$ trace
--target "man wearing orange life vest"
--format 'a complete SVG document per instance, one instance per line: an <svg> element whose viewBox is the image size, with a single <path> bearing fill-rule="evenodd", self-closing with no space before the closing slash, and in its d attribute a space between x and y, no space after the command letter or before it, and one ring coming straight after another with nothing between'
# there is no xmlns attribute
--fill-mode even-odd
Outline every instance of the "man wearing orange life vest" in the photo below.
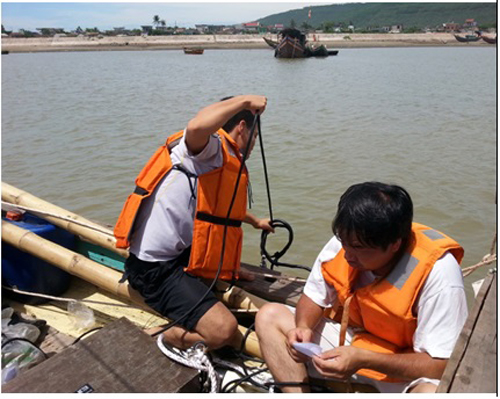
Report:
<svg viewBox="0 0 500 399"><path fill-rule="evenodd" d="M326 245L317 258L294 314L290 308L280 304L268 304L259 311L256 320L256 329L264 358L277 383L296 382L281 387L284 392L309 392L309 377L323 378L369 384L382 392L435 392L438 384L467 316L467 307L460 264L464 250L452 239L437 230L412 222L413 206L409 194L402 187L374 182L352 185L341 197L333 226L334 237ZM296 343L319 343L323 352L318 356L306 357L297 350Z"/></svg>
<svg viewBox="0 0 500 399"><path fill-rule="evenodd" d="M125 274L131 286L143 296L147 304L160 313L173 320L181 319L179 324L164 332L163 336L166 343L184 349L199 341L203 341L212 349L233 343L237 329L237 321L230 311L210 292L203 300L208 288L199 278L213 279L216 275L221 257L223 236L227 237L220 277L229 280L243 274L239 271L242 240L241 222L246 222L258 229L273 230L268 219L259 219L246 211L248 174L245 167L239 175L242 163L242 153L247 146L255 114L265 112L267 97L252 95L245 95L225 99L202 109L188 124L185 130L170 136L165 145L159 148L136 179L137 189L129 196L115 227L117 247L130 248L130 255L125 264ZM238 178L239 182L232 208L231 203ZM253 148L256 134L254 134L249 150Z"/></svg>

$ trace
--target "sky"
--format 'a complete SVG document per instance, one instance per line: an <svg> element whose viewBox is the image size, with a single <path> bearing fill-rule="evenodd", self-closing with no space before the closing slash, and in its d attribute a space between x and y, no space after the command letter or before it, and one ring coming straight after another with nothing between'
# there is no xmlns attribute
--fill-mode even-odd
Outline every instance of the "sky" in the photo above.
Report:
<svg viewBox="0 0 500 399"><path fill-rule="evenodd" d="M252 21L270 15L294 9L301 9L305 7L338 3L369 2L374 1L332 1L324 0L308 3L301 1L272 1L256 0L252 2L239 0L212 2L200 0L177 1L125 2L37 2L2 1L1 8L1 20L6 30L16 31L23 29L34 31L38 28L62 28L69 32L79 27L83 29L96 27L102 30L110 30L116 27L123 27L129 29L139 29L141 25L151 25L155 15L166 21L167 26L193 27L197 24L229 25ZM477 1L492 2L492 0L441 0L433 2L472 2ZM393 2L414 2L419 0L389 0ZM375 0L380 2L388 0Z"/></svg>
<svg viewBox="0 0 500 399"><path fill-rule="evenodd" d="M20 2L1 1L2 23L6 30L14 30L25 29L34 31L38 28L47 27L62 28L68 31L74 30L79 26L84 29L97 27L101 30L107 30L117 27L124 27L128 29L140 28L141 25L151 25L155 14L166 22L167 26L193 27L197 24L234 24L253 21L259 18L293 9L299 9L313 5L330 4L334 2L315 2L311 3L297 2L241 2L237 1L227 2L147 2L143 3L133 2Z"/></svg>

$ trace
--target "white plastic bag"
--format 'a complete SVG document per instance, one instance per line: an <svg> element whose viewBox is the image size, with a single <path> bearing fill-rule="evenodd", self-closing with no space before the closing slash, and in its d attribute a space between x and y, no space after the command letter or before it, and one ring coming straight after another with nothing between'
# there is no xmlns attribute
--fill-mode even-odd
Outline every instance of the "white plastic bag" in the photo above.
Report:
<svg viewBox="0 0 500 399"><path fill-rule="evenodd" d="M35 326L31 324L23 323L19 323L12 325L2 326L2 333L7 339L16 338L23 338L28 340L33 343L35 343L41 333L39 329Z"/></svg>
<svg viewBox="0 0 500 399"><path fill-rule="evenodd" d="M74 327L81 330L86 329L93 327L95 323L95 319L93 311L88 307L82 303L74 301L68 303L68 311L73 323Z"/></svg>

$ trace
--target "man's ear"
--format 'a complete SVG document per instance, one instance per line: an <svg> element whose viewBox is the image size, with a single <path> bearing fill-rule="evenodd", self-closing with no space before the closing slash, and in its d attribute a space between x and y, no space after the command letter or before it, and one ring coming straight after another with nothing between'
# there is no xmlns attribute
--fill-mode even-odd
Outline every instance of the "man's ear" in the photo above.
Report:
<svg viewBox="0 0 500 399"><path fill-rule="evenodd" d="M402 243L402 239L400 238L393 244L392 245L391 251L394 253L398 252L400 248Z"/></svg>
<svg viewBox="0 0 500 399"><path fill-rule="evenodd" d="M243 134L243 131L244 133L246 126L247 128L247 125L244 119L242 119L238 124L238 132L239 134Z"/></svg>

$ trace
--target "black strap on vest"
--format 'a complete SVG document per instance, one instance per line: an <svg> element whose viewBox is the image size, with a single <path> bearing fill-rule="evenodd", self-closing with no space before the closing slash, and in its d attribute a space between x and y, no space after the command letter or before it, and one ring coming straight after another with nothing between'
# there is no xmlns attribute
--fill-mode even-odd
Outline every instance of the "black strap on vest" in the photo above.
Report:
<svg viewBox="0 0 500 399"><path fill-rule="evenodd" d="M171 168L177 170L184 174L187 178L189 183L191 194L191 198L192 200L196 200L196 187L198 176L186 170L185 168L178 164L176 164ZM191 179L195 179L194 184Z"/></svg>
<svg viewBox="0 0 500 399"><path fill-rule="evenodd" d="M135 191L134 189L134 194L137 194L141 196L144 196L148 194L148 191L144 189L139 186L136 186Z"/></svg>
<svg viewBox="0 0 500 399"><path fill-rule="evenodd" d="M230 227L241 227L243 221L239 220L221 217L219 217L201 212L197 212L196 217L199 220L205 221L211 223L224 226L226 225Z"/></svg>

